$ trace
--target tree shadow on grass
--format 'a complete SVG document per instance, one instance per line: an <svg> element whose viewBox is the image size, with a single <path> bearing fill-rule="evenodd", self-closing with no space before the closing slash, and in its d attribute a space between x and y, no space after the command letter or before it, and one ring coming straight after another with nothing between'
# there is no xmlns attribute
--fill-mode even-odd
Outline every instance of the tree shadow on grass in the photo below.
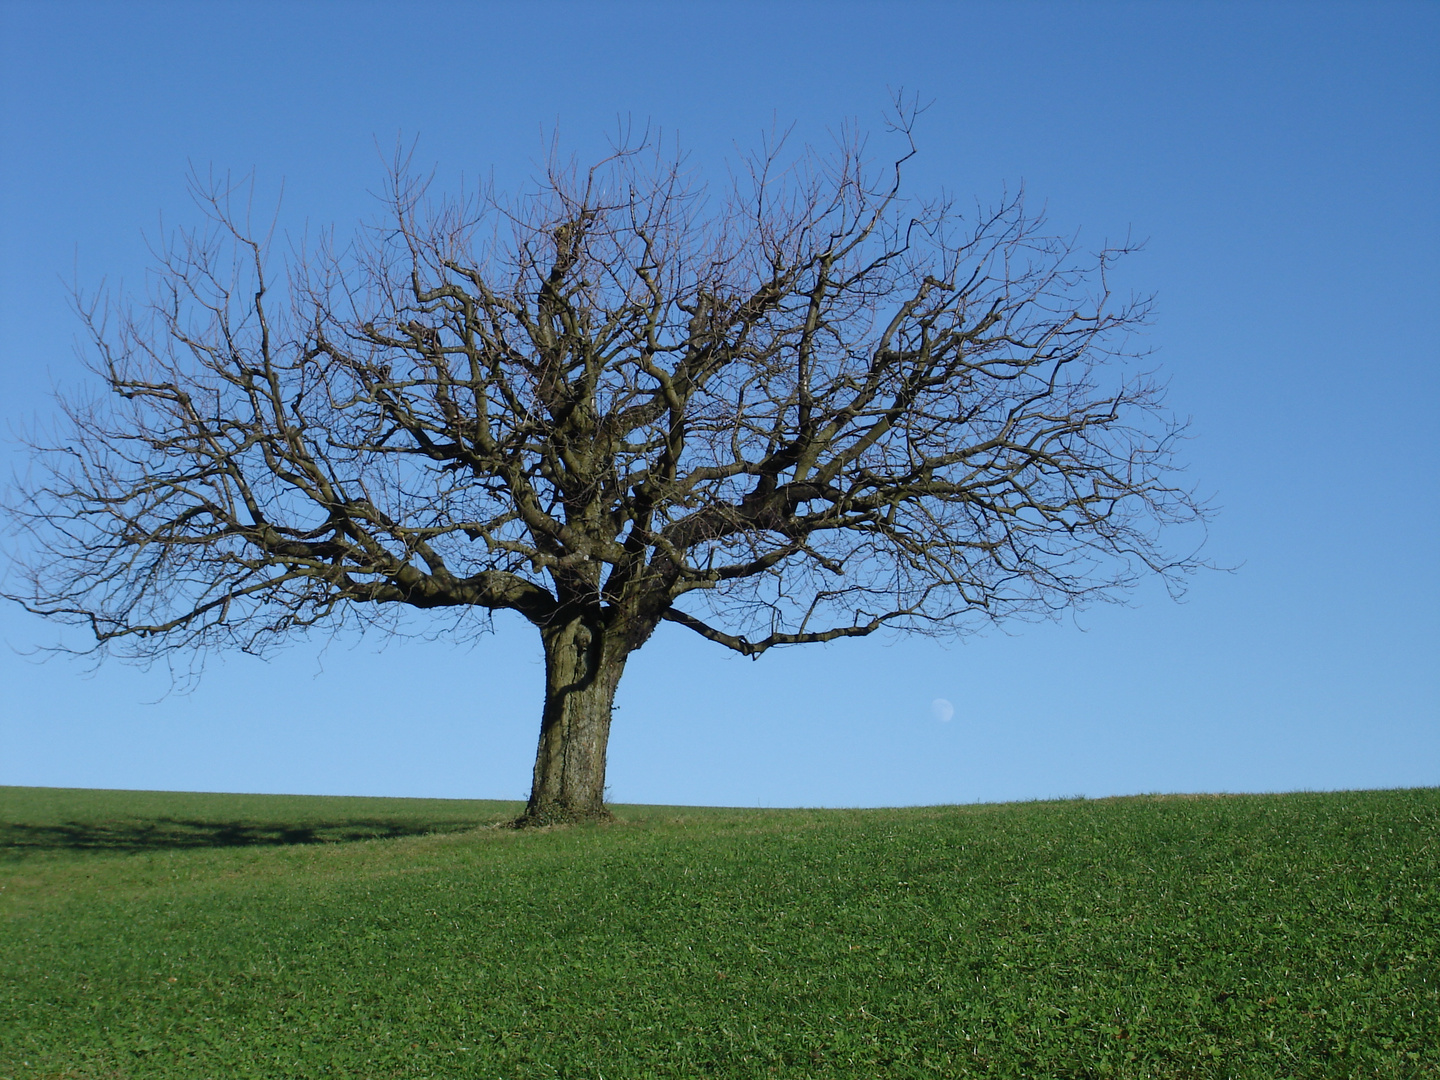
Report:
<svg viewBox="0 0 1440 1080"><path fill-rule="evenodd" d="M333 822L318 821L305 823L203 820L168 818L33 824L0 821L0 858L59 852L132 852L230 847L318 844L407 837L472 828L477 824L470 820L405 821L378 819L351 819Z"/></svg>

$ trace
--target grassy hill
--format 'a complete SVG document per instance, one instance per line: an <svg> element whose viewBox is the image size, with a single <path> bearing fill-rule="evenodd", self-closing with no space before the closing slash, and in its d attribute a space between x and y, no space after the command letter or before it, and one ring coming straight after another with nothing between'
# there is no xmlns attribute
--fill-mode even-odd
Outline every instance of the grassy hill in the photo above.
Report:
<svg viewBox="0 0 1440 1080"><path fill-rule="evenodd" d="M785 811L618 807L616 824L546 832L485 828L516 813L516 803L249 796L0 788L0 1077L482 1077L486 1078L795 1077L1440 1077L1440 789L1266 796L1162 797L867 811Z"/></svg>

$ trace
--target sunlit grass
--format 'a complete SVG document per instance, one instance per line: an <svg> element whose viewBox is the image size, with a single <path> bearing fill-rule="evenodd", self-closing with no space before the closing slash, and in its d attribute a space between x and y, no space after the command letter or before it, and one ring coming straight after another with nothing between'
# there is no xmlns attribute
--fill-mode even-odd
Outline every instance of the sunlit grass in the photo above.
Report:
<svg viewBox="0 0 1440 1080"><path fill-rule="evenodd" d="M0 789L0 1077L951 1077L1440 1077L1440 790L1082 801L871 811L779 811L620 807L615 825L523 832L488 827L520 809L505 803Z"/></svg>

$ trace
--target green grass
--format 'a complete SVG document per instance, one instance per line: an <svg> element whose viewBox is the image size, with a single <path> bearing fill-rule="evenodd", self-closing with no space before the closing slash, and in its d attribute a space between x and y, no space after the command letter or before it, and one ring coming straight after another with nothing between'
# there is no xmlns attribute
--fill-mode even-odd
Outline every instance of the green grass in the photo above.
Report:
<svg viewBox="0 0 1440 1080"><path fill-rule="evenodd" d="M619 807L617 824L546 832L477 828L516 813L516 803L205 795L0 788L0 1077L484 1077L488 1078L777 1077L1440 1077L1440 790L1127 799L870 811L757 811Z"/></svg>

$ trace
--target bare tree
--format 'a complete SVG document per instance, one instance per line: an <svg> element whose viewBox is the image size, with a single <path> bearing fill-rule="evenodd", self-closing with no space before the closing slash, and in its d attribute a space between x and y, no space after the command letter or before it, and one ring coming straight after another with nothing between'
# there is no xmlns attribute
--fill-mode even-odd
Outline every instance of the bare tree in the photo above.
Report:
<svg viewBox="0 0 1440 1080"><path fill-rule="evenodd" d="M59 437L34 440L37 466L11 503L28 537L12 597L39 614L88 627L99 651L142 661L230 646L261 653L294 632L409 609L454 609L457 632L498 610L515 610L539 631L545 655L545 695L528 822L601 816L612 701L628 658L666 620L751 658L775 647L899 630L942 635L1115 597L1146 573L1177 582L1197 564L1160 548L1161 527L1205 516L1173 474L1178 426L1163 412L1156 382L1129 363L1148 302L1111 296L1106 271L1123 248L1086 256L1026 213L1019 197L977 216L902 195L901 166L915 151L903 116L899 160L872 171L858 137L843 137L829 156L765 147L714 197L650 139L633 140L590 169L557 163L521 196L435 199L396 162L386 224L284 260L283 284L271 281L268 249L224 185L200 188L210 223L161 251L148 305L82 304L105 394L67 401Z"/></svg>

